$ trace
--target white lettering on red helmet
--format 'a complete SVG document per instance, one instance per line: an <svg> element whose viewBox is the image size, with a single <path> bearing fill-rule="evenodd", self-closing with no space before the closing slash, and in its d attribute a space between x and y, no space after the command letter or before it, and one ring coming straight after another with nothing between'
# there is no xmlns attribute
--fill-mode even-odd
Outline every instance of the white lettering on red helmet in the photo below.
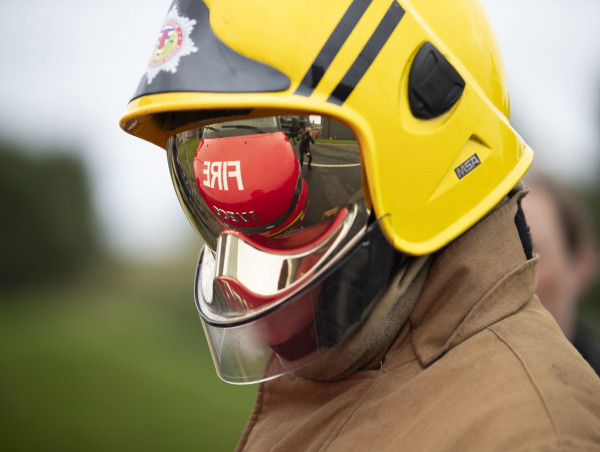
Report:
<svg viewBox="0 0 600 452"><path fill-rule="evenodd" d="M229 186L228 179L235 178L238 190L240 191L244 190L241 173L240 161L232 161L216 162L204 161L202 172L205 177L202 181L202 184L212 189L217 188L220 190L229 190Z"/></svg>
<svg viewBox="0 0 600 452"><path fill-rule="evenodd" d="M237 223L243 222L247 224L251 222L251 218L258 222L259 220L254 211L244 212L238 212L226 211L213 205L213 208L217 216L228 222Z"/></svg>
<svg viewBox="0 0 600 452"><path fill-rule="evenodd" d="M221 172L222 162L213 162L210 166L210 172L211 176L210 183L207 185L213 188L215 187L215 179L218 183L218 189L221 190L223 189L221 181Z"/></svg>
<svg viewBox="0 0 600 452"><path fill-rule="evenodd" d="M224 174L225 172L225 168L229 166L231 166L235 167L235 170L228 173L228 177L235 177L237 181L238 189L238 190L242 191L244 189L243 186L241 175L240 166L240 161L233 161L231 162L223 162L227 164L224 167Z"/></svg>

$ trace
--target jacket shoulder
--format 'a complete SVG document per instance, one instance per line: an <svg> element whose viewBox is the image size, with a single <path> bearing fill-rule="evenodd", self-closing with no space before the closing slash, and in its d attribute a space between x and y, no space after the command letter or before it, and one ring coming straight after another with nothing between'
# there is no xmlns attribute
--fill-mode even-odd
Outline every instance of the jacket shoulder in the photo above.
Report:
<svg viewBox="0 0 600 452"><path fill-rule="evenodd" d="M488 331L493 334L491 340L497 341L504 350L498 353L498 370L510 373L514 379L515 386L520 385L522 389L522 403L536 403L541 419L545 418L559 445L566 446L573 442L590 441L600 450L600 380L595 372L563 335L558 326L550 314L543 309L535 297L526 307L517 313L489 327Z"/></svg>
<svg viewBox="0 0 600 452"><path fill-rule="evenodd" d="M600 380L564 337L551 317L535 300L517 312L497 322L450 349L427 367L419 369L417 360L383 372L370 390L369 396L350 418L334 442L337 450L358 445L378 450L390 450L407 444L414 450L600 450Z"/></svg>

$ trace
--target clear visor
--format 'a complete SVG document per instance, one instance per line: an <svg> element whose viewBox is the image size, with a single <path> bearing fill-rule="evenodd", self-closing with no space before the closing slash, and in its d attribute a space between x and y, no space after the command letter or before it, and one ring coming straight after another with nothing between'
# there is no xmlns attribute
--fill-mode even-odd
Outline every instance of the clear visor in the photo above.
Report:
<svg viewBox="0 0 600 452"><path fill-rule="evenodd" d="M211 322L208 318L212 309L206 290L213 291L210 282L216 275L212 253L207 246L203 247L196 276L195 293L196 300L217 372L224 381L235 384L246 384L269 380L298 370L321 358L326 359L326 353L351 336L367 317L383 292L390 277L398 256L383 236L377 223L372 223L354 242L349 248L303 284L301 288L279 298L278 302L269 304L269 308L243 322L226 325Z"/></svg>
<svg viewBox="0 0 600 452"><path fill-rule="evenodd" d="M262 381L299 368L319 355L324 348L331 348L357 324L357 319L369 311L372 297L386 281L389 262L383 259L383 268L371 262L362 269L360 277L350 276L351 300L339 300L339 284L348 286L348 275L339 265L357 254L368 260L363 242L374 234L387 245L376 224L368 226L371 213L364 202L359 144L350 130L335 120L316 115L243 119L208 125L183 132L170 138L167 147L170 170L178 196L190 220L205 242L200 258L196 280L196 301L212 351L218 373L226 382L239 383ZM346 320L349 311L355 311L350 322ZM373 277L374 268L382 275Z"/></svg>

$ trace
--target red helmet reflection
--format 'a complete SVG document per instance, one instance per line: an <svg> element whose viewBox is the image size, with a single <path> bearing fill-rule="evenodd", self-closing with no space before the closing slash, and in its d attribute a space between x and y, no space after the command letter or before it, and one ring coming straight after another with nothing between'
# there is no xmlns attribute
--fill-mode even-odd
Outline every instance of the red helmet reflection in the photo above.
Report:
<svg viewBox="0 0 600 452"><path fill-rule="evenodd" d="M316 288L303 295L295 303L290 303L286 309L279 310L267 317L255 323L254 332L260 337L262 342L272 347L277 347L278 353L285 357L294 356L302 350L296 347L303 342L288 342L300 334L303 338L303 331L308 327L308 331L314 331L310 326L314 320L314 306L320 289ZM348 214L348 209L344 208L339 210L332 222L324 222L318 225L301 231L293 235L269 239L265 237L257 236L254 240L244 235L241 231L231 230L222 231L225 236L235 236L257 249L272 253L301 254L317 248L329 240L333 239L339 234L341 225ZM296 291L294 284L271 295L260 295L253 292L234 277L222 275L217 277L218 283L229 307L232 312L238 312L252 310L273 304ZM308 253L299 260L299 266L293 274L294 281L298 282L313 272L316 264L321 257L320 254ZM277 247L271 247L276 243Z"/></svg>
<svg viewBox="0 0 600 452"><path fill-rule="evenodd" d="M227 228L235 228L245 232L273 236L300 224L305 214L308 200L308 188L302 176L300 166L288 138L281 132L208 139L200 139L194 159L194 170L199 191L215 217Z"/></svg>

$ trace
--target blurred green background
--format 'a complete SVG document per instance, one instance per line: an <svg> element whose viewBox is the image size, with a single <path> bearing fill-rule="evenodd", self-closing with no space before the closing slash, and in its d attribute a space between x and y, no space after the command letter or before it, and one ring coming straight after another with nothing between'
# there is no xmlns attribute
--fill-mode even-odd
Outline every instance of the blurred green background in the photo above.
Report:
<svg viewBox="0 0 600 452"><path fill-rule="evenodd" d="M3 450L18 451L194 450L225 451L234 449L248 419L256 396L257 386L234 386L223 383L217 378L192 297L194 271L199 244L194 243L189 252L161 260L118 258L101 245L84 167L76 158L56 151L34 158L28 150L11 143L0 143L0 199L3 211L0 227L0 344L0 446ZM582 304L580 316L582 330L597 342L600 316L599 286L597 282ZM596 235L600 237L600 201L596 189L585 191L595 222ZM24 184L23 180L44 182L42 191L37 184Z"/></svg>
<svg viewBox="0 0 600 452"><path fill-rule="evenodd" d="M193 300L193 277L200 245L182 213L169 180L164 152L121 131L117 124L142 75L170 2L166 0L120 0L60 1L32 0L0 3L0 34L3 44L0 93L0 325L0 450L17 451L171 450L232 451L250 415L257 387L225 385L216 375ZM513 124L536 152L536 165L573 182L589 203L599 238L600 88L600 1L575 0L566 7L560 0L484 0L502 46L509 80ZM580 329L597 341L600 336L600 290L597 282L581 304Z"/></svg>
<svg viewBox="0 0 600 452"><path fill-rule="evenodd" d="M0 449L14 451L198 450L225 451L234 448L250 414L256 394L257 386L234 386L223 383L217 378L192 297L193 279L198 246L180 258L151 262L113 258L99 244L84 167L75 159L54 151L43 158L28 157L28 151L4 142L0 147L0 198L3 212L0 224L0 353L2 364L0 375ZM26 185L23 181L39 181Z"/></svg>

